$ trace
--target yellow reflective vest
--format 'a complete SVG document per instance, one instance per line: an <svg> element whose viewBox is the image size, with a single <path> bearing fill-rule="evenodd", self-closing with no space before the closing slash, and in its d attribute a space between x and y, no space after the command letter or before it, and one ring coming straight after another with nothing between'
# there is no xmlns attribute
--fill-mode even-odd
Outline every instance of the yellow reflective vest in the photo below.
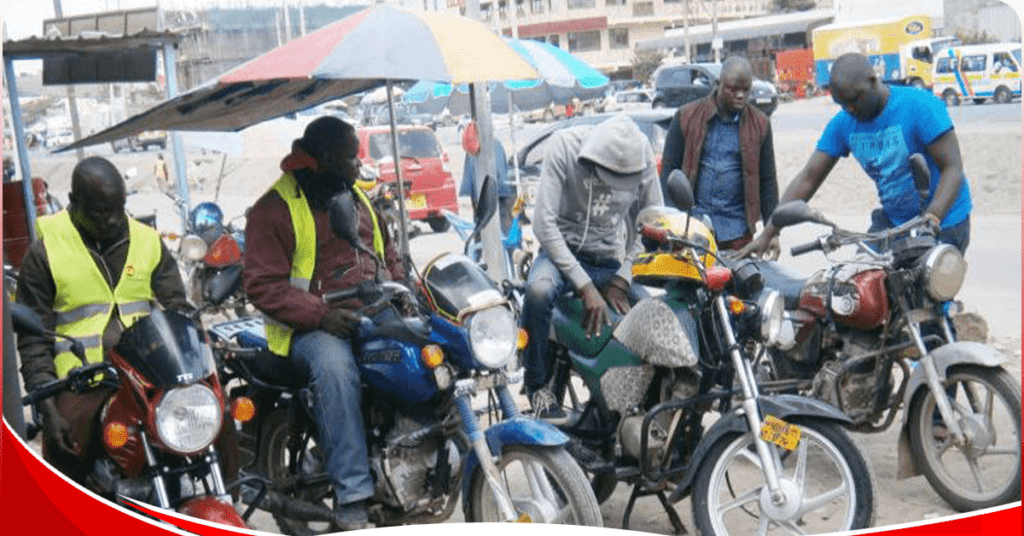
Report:
<svg viewBox="0 0 1024 536"><path fill-rule="evenodd" d="M316 257L316 230L314 218L305 195L291 172L285 172L272 187L287 205L291 218L295 240L295 249L292 256L292 264L288 280L292 286L308 291L315 267ZM274 319L268 315L264 315L266 334L269 348L273 354L284 357L288 355L294 329ZM374 231L373 242L374 249L383 261L384 257L383 236L371 203L362 190L357 187L351 188L369 210Z"/></svg>
<svg viewBox="0 0 1024 536"><path fill-rule="evenodd" d="M54 308L56 315L55 332L78 339L85 346L87 363L102 362L102 336L116 305L118 317L126 329L151 311L154 298L151 279L160 261L162 252L160 235L153 229L129 218L129 246L126 261L116 287L112 290L96 263L83 261L92 257L66 210L50 216L40 217L37 221L38 236L43 242L56 290ZM71 369L83 365L80 359L70 352L70 343L62 340L55 343L55 365L58 379L65 377Z"/></svg>

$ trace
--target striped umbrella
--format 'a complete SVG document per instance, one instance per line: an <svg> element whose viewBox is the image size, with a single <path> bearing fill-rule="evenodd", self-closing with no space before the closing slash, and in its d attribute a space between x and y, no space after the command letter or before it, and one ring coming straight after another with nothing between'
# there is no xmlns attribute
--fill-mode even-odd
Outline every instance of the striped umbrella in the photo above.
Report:
<svg viewBox="0 0 1024 536"><path fill-rule="evenodd" d="M306 109L330 100L379 87L387 82L427 79L459 84L467 82L518 79L535 79L537 74L533 67L485 25L455 14L410 11L386 5L377 5L349 16L303 37L276 48L188 92L172 98L141 114L61 149L66 150L115 140L147 130L236 131L257 123Z"/></svg>
<svg viewBox="0 0 1024 536"><path fill-rule="evenodd" d="M571 53L549 44L533 40L505 39L511 48L535 68L541 78L527 79L509 79L500 84L492 82L489 86L491 93L491 108L493 113L508 113L508 93L510 91L514 108L522 112L543 108L553 103L564 104L575 98L585 100L602 96L608 87L609 81L607 77ZM404 103L418 106L420 110L431 113L437 113L447 107L452 114L460 115L469 111L468 84L455 86L454 93L452 84L433 80L421 80L407 91L403 98Z"/></svg>

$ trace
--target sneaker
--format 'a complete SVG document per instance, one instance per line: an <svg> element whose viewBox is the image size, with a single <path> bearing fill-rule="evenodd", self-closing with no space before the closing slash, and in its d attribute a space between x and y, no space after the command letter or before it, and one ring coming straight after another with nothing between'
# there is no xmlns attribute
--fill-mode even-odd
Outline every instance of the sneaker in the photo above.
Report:
<svg viewBox="0 0 1024 536"><path fill-rule="evenodd" d="M549 388L545 386L533 392L530 396L531 410L532 414L535 418L544 420L549 419L565 419L566 415L552 393Z"/></svg>
<svg viewBox="0 0 1024 536"><path fill-rule="evenodd" d="M347 531L364 529L369 528L369 523L366 506L363 500L350 503L335 505L333 513L334 522L340 531Z"/></svg>

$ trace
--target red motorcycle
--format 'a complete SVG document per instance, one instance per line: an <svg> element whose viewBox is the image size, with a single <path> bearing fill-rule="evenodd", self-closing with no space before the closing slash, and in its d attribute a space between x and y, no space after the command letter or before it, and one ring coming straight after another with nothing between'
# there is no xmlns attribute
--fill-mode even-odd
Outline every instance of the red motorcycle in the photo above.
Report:
<svg viewBox="0 0 1024 536"><path fill-rule="evenodd" d="M241 400L233 404L230 416L225 411L225 401L212 355L200 332L188 317L172 312L158 310L138 321L123 333L118 344L108 352L106 362L95 363L74 369L64 378L48 382L32 390L22 399L23 405L32 405L34 422L39 423L38 403L65 391L81 392L105 386L116 390L104 405L99 429L105 454L97 463L89 479L92 490L111 500L127 498L209 521L245 528L246 524L233 506L229 490L239 484L227 486L221 466L237 465L237 446L234 441L232 418L246 421L246 408L251 408L251 401ZM22 304L11 303L14 331L39 336L61 337L70 341L72 352L84 361L84 350L80 342L46 330L36 313ZM29 426L29 440L39 431L38 423Z"/></svg>

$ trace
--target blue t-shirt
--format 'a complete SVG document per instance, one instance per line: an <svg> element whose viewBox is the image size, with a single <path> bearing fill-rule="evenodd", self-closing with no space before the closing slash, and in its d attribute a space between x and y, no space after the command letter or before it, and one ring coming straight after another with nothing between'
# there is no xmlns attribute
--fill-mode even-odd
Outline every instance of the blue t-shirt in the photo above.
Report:
<svg viewBox="0 0 1024 536"><path fill-rule="evenodd" d="M818 142L817 149L835 158L844 157L852 153L866 173L874 180L882 207L889 220L897 226L919 215L931 201L940 179L939 170L926 147L954 127L943 102L932 94L915 88L896 86L890 86L890 95L885 107L879 115L870 121L860 123L845 111L841 111L830 121ZM909 157L912 153L921 153L927 162L931 173L930 195L923 205L914 186ZM942 221L942 227L947 228L959 224L969 216L972 206L967 177L961 183L959 195Z"/></svg>

